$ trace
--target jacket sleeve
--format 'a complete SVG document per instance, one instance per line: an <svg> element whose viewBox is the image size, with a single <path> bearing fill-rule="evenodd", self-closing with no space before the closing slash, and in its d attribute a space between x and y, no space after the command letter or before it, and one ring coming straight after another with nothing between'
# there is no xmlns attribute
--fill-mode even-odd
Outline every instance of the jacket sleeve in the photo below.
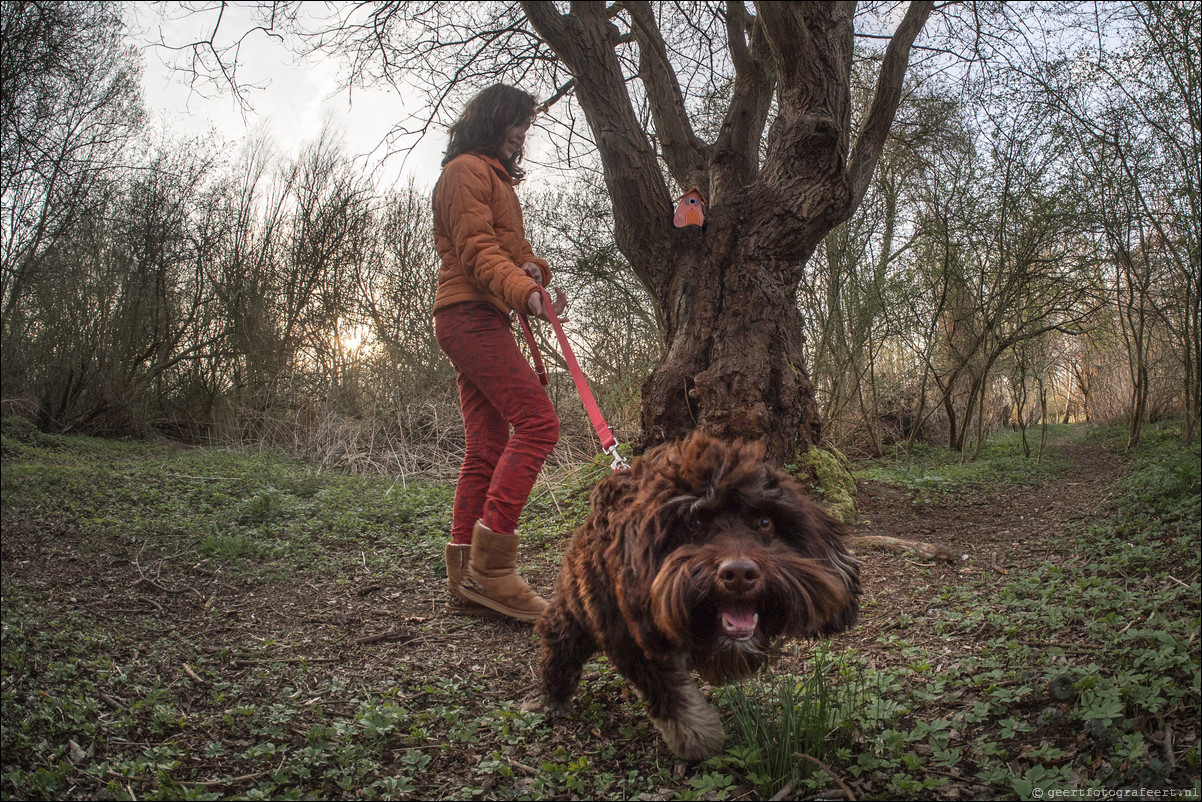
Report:
<svg viewBox="0 0 1202 802"><path fill-rule="evenodd" d="M523 235L520 242L520 249L521 253L518 263L523 264L527 262L531 262L539 266L543 274L542 286L549 286L552 279L552 273L548 262L542 258L534 255L532 247L524 235L525 226L523 220L522 227ZM519 206L519 215L521 215L521 210Z"/></svg>
<svg viewBox="0 0 1202 802"><path fill-rule="evenodd" d="M491 166L474 160L456 160L443 169L453 173L445 176L450 190L440 199L444 206L442 212L458 261L468 278L481 290L501 299L512 309L525 313L530 294L537 290L537 284L505 254L493 225L493 213L489 195L491 191ZM545 264L542 260L531 258L535 262Z"/></svg>

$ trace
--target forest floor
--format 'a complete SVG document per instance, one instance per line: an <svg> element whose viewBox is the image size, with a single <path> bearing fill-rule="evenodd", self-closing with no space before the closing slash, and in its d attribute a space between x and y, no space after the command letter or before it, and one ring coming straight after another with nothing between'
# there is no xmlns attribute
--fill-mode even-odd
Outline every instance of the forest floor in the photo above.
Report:
<svg viewBox="0 0 1202 802"><path fill-rule="evenodd" d="M915 625L907 625L910 643L943 641L932 629L918 623L931 620L930 609L937 604L941 586L963 584L967 579L984 578L998 582L1048 561L1071 557L1076 547L1075 527L1104 515L1106 499L1123 472L1123 459L1095 443L1062 442L1056 453L1066 467L1031 487L1006 486L962 489L935 502L915 504L910 489L871 481L859 482L857 534L923 542L950 552L959 559L954 563L911 555L904 556L861 547L859 556L864 563L865 613L858 629L845 635L858 648L888 662L891 650L882 643L882 635L898 627L897 618L914 619ZM976 587L986 605L995 584L984 583ZM977 645L960 642L967 652Z"/></svg>
<svg viewBox="0 0 1202 802"><path fill-rule="evenodd" d="M953 553L954 562L860 547L865 588L859 625L822 647L857 684L866 710L848 718L816 775L808 769L766 783L753 756L732 737L724 756L693 767L675 761L648 723L640 701L602 659L588 664L574 715L550 721L518 708L535 694L538 644L530 626L503 619L448 616L441 553L451 489L446 485L327 475L270 455L52 437L6 427L3 456L3 796L114 799L186 798L611 799L895 798L1024 798L1053 789L1138 787L1198 793L1198 561L1196 544L1167 516L1149 542L1129 538L1134 562L1105 563L1124 535L1107 522L1127 460L1075 429L1058 429L1051 466L1024 484L940 484L935 469L903 465L901 480L860 479L858 533L929 542ZM542 489L530 509L549 523L526 540L521 561L530 584L549 593L565 539L584 508L590 472L570 488ZM771 670L774 676L806 676L813 650L805 644L789 649ZM726 696L707 688L733 730ZM1048 697L1054 682L1071 683L1064 696Z"/></svg>

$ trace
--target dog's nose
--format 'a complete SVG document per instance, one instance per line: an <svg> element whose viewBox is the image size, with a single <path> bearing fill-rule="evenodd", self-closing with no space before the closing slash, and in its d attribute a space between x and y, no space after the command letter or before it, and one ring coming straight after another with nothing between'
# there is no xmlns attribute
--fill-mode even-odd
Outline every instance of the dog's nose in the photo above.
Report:
<svg viewBox="0 0 1202 802"><path fill-rule="evenodd" d="M718 578L726 589L733 592L745 592L753 588L759 581L761 574L759 566L752 560L744 558L725 559L718 567Z"/></svg>

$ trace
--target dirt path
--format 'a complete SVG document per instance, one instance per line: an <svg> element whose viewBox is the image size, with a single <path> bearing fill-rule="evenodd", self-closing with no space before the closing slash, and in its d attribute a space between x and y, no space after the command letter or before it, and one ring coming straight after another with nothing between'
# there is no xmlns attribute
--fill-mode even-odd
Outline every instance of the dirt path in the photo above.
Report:
<svg viewBox="0 0 1202 802"><path fill-rule="evenodd" d="M71 599L71 605L122 623L134 612L153 611L172 621L176 636L203 652L230 653L232 644L268 639L287 645L288 657L304 656L343 663L337 670L367 674L400 661L423 671L447 673L461 667L479 668L489 681L486 693L499 699L521 699L533 690L536 652L531 627L504 619L476 619L445 614L445 582L436 565L403 565L400 577L333 577L250 587L243 581L196 569L174 576L150 576L125 559L109 559L97 565L51 535L6 519L5 576L31 590L42 589L48 601ZM1059 446L1074 465L1051 483L1031 489L1004 488L959 499L955 506L914 505L906 492L872 482L861 483L858 535L881 535L936 544L966 558L951 564L868 548L858 549L863 564L864 594L860 624L845 636L867 648L903 614L920 621L939 587L993 574L1000 579L1023 567L1072 550L1069 525L1097 515L1108 489L1121 473L1121 460L1101 449L1077 442ZM524 572L535 587L550 592L557 567L556 554L543 553L526 558Z"/></svg>
<svg viewBox="0 0 1202 802"><path fill-rule="evenodd" d="M861 482L857 533L930 543L947 549L958 558L955 564L867 548L857 550L864 565L864 595L860 625L846 636L860 648L877 652L875 643L882 633L895 628L898 615L908 615L920 626L941 586L990 577L1001 580L1029 566L1073 551L1072 525L1099 516L1110 487L1122 476L1122 460L1099 447L1073 441L1057 446L1072 467L1043 485L1031 488L1006 487L959 498L955 506L915 505L907 492L873 482ZM907 633L909 640L919 633Z"/></svg>

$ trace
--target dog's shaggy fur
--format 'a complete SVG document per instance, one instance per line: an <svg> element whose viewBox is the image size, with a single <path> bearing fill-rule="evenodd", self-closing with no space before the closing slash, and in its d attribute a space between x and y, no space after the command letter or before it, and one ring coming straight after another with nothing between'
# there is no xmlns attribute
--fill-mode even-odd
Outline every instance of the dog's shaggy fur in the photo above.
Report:
<svg viewBox="0 0 1202 802"><path fill-rule="evenodd" d="M694 670L709 683L724 683L742 679L762 667L782 639L838 633L856 622L860 591L858 562L843 547L843 526L806 496L799 483L765 461L762 446L730 443L697 432L682 441L658 447L635 461L630 471L613 474L592 492L590 515L574 535L564 556L552 604L535 626L542 639L540 708L549 712L568 710L586 659L601 649L618 671L644 695L650 717L673 752L689 762L718 753L725 739L717 711L705 702L689 673Z"/></svg>

